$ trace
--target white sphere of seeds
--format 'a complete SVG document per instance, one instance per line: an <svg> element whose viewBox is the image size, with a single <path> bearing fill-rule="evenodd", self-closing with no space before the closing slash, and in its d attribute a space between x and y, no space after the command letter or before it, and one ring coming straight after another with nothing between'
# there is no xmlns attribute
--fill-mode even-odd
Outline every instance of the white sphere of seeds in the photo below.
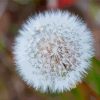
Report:
<svg viewBox="0 0 100 100"><path fill-rule="evenodd" d="M32 17L23 25L21 30L19 31L19 35L16 39L14 49L14 57L18 72L22 77L25 82L37 90L39 90L43 92L47 92L49 90L52 92L61 92L70 90L70 89L75 87L82 79L85 74L86 74L91 62L90 60L94 53L93 52L93 41L91 33L83 22L77 17L67 12L56 11L52 12L49 11L42 14L41 13L37 15Z"/></svg>

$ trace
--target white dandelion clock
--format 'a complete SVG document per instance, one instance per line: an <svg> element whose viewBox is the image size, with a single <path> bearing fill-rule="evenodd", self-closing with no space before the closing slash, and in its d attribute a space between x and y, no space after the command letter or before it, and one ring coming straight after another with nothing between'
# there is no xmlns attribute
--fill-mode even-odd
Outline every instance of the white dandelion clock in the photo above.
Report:
<svg viewBox="0 0 100 100"><path fill-rule="evenodd" d="M73 15L72 15L68 12L62 12L60 11L52 12L49 11L42 14L39 14L34 17L32 17L24 24L22 28L19 32L20 34L16 39L14 49L14 56L17 68L19 73L22 77L25 82L37 90L39 90L43 92L47 92L49 90L52 92L60 92L67 91L75 87L82 79L87 72L87 70L89 67L91 62L90 60L94 53L93 52L93 39L91 33L83 22L77 17Z"/></svg>

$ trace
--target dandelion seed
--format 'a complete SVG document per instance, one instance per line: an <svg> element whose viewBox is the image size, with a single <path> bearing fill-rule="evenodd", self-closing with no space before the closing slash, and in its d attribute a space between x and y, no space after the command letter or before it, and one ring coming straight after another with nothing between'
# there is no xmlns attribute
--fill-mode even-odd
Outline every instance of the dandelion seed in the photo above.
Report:
<svg viewBox="0 0 100 100"><path fill-rule="evenodd" d="M16 40L14 48L14 56L17 68L19 73L22 77L25 82L37 90L39 90L43 92L47 92L49 88L50 92L60 92L67 91L75 87L82 79L86 73L86 71L89 67L91 63L90 58L94 55L93 48L93 38L91 34L91 33L83 22L77 17L73 15L72 15L68 12L63 12L59 11L53 12L48 11L43 14L36 15L35 17L31 17L23 26L23 27L24 28L19 31L20 33Z"/></svg>

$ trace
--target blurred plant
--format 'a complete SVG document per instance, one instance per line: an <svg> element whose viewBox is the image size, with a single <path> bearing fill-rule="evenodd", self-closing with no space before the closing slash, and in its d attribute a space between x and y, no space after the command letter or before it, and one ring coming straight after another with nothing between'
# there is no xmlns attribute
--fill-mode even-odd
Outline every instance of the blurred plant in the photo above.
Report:
<svg viewBox="0 0 100 100"><path fill-rule="evenodd" d="M1 17L6 9L8 1L9 0L0 0L0 17Z"/></svg>
<svg viewBox="0 0 100 100"><path fill-rule="evenodd" d="M23 5L28 4L33 1L31 0L12 0L15 2Z"/></svg>

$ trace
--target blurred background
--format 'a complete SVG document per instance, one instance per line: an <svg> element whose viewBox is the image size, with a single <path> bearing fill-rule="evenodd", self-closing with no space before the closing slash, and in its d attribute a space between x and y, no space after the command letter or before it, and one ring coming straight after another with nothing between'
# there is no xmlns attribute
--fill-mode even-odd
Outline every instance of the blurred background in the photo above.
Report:
<svg viewBox="0 0 100 100"><path fill-rule="evenodd" d="M100 100L100 0L0 0L0 100ZM23 22L30 16L36 14L36 13L45 11L51 9L57 9L57 8L61 9L61 10L73 12L75 14L79 16L85 21L92 32L94 37L95 41L94 45L96 53L95 55L92 59L92 67L87 76L83 81L85 81L83 83L78 85L77 88L73 89L69 92L67 92L59 94L48 94L50 93L43 94L34 90L26 85L21 79L16 72L15 69L16 68L14 64L12 52L12 46L14 42L14 39L18 33L18 30Z"/></svg>

